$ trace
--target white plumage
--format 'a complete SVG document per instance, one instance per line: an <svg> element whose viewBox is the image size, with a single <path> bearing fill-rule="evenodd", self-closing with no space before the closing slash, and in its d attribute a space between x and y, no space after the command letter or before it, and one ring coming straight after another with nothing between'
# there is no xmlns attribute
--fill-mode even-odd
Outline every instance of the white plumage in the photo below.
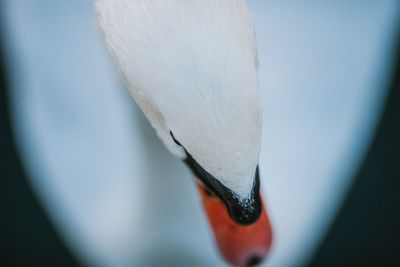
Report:
<svg viewBox="0 0 400 267"><path fill-rule="evenodd" d="M242 198L246 198L251 191L260 150L262 115L257 76L257 57L253 25L244 0L194 0L190 1L174 0L167 1L145 0L95 0L95 7L99 24L113 58L128 88L159 136L170 151L181 158L185 157L184 150L174 142L170 134L171 130L175 137L203 168Z"/></svg>

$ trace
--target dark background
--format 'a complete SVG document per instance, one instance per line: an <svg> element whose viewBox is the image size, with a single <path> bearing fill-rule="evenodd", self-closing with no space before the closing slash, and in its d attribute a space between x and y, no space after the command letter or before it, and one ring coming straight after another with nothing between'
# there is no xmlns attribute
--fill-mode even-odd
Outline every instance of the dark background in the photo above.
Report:
<svg viewBox="0 0 400 267"><path fill-rule="evenodd" d="M28 182L27 177L22 167L21 160L16 149L16 146L11 127L8 102L7 83L7 68L5 65L1 40L0 41L0 136L0 223L0 266L77 266L78 264L59 237L39 203Z"/></svg>
<svg viewBox="0 0 400 267"><path fill-rule="evenodd" d="M324 241L315 254L310 266L330 265L335 266L345 265L350 266L384 266L391 265L400 266L400 192L397 192L400 188L400 136L400 38L398 38L396 51L393 57L394 66L387 100L379 123L376 132L364 161L359 170L355 181L340 211Z"/></svg>
<svg viewBox="0 0 400 267"><path fill-rule="evenodd" d="M400 195L398 191L400 187L400 63L400 45L398 45L392 62L387 62L394 65L389 91L383 113L368 151L345 201L324 240L316 252L309 266L400 266L400 206ZM0 53L0 127L1 131L0 170L0 266L78 266L77 261L63 243L41 207L29 184L16 148L10 122L7 87L7 68L2 53Z"/></svg>

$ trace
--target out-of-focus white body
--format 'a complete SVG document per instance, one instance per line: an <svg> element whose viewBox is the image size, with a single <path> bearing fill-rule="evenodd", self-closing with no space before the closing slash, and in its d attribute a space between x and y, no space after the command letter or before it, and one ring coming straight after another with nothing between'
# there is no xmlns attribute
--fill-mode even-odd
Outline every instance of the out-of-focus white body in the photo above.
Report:
<svg viewBox="0 0 400 267"><path fill-rule="evenodd" d="M5 0L1 2L3 37L9 84L10 108L16 141L31 185L61 236L71 250L88 266L211 266L226 267L215 248L188 169L167 151L129 95L106 50L94 16L92 1ZM263 105L263 144L260 156L261 185L274 229L274 243L270 256L261 266L304 266L321 239L341 203L343 192L352 181L351 177L366 147L385 95L384 79L389 71L387 63L398 19L397 13L399 1L333 1L319 2L250 0L246 2L255 20L260 63L259 74Z"/></svg>
<svg viewBox="0 0 400 267"><path fill-rule="evenodd" d="M246 198L251 192L260 150L262 114L257 78L256 49L253 25L244 0L198 0L186 1L174 0L168 1L146 0L95 0L95 7L99 24L109 49L126 85L161 139L170 151L181 158L186 157L183 149L174 142L170 134L171 130L175 137L204 169L242 198Z"/></svg>

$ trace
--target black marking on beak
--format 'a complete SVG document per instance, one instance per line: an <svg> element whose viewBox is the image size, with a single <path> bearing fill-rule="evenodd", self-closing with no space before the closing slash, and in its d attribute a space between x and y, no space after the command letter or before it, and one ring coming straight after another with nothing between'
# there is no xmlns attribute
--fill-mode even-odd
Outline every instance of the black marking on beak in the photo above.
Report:
<svg viewBox="0 0 400 267"><path fill-rule="evenodd" d="M170 132L171 136L176 144L182 147L186 154L186 158L184 161L190 168L195 175L203 182L205 186L224 202L231 218L236 222L243 225L248 225L254 223L259 217L262 210L262 206L259 191L260 193L260 187L259 170L258 165L255 171L254 181L252 190L248 199L242 200L230 189L225 186L203 168L188 152L181 144L180 142L175 139L172 132Z"/></svg>

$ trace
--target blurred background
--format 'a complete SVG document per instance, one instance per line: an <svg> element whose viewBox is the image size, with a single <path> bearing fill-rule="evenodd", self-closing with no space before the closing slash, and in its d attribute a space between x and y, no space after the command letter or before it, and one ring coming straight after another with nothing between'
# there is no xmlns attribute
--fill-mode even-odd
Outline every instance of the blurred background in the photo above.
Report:
<svg viewBox="0 0 400 267"><path fill-rule="evenodd" d="M128 93L111 61L97 28L91 0L1 0L0 5L1 124L0 207L0 265L8 266L225 266L215 247L189 170L166 150ZM274 244L269 256L262 266L380 265L400 263L399 199L400 175L399 159L400 111L399 3L395 0L368 1L277 1L247 0L255 22L260 63L259 77L264 106L263 141L260 163L262 186L274 232Z"/></svg>

